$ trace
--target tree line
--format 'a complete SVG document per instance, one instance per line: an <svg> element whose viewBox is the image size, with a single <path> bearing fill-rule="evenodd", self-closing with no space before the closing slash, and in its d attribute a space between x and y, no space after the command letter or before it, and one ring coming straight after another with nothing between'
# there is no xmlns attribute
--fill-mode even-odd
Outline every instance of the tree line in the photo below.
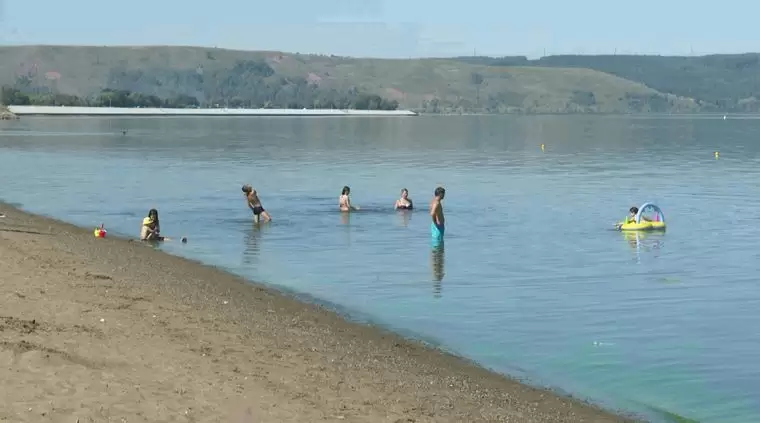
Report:
<svg viewBox="0 0 760 423"><path fill-rule="evenodd" d="M274 100L257 101L253 99L236 96L229 98L217 97L203 105L195 96L180 94L166 98L127 90L105 89L98 95L90 97L82 97L74 95L48 92L40 93L26 93L14 87L3 86L0 98L0 104L21 105L83 107L153 108L197 108L201 107L218 108L270 108L301 109L305 108L324 109L387 110L398 110L398 102L384 99L378 95L368 94L342 95L335 91L321 93L319 97L313 96L306 101L302 98L290 99L273 96Z"/></svg>
<svg viewBox="0 0 760 423"><path fill-rule="evenodd" d="M548 56L533 60L522 56L502 57L457 57L456 60L466 63L493 66L571 67L593 69L643 84L663 93L668 93L696 100L702 110L709 111L736 112L760 112L760 54L755 53L697 56L611 55L564 55Z"/></svg>
<svg viewBox="0 0 760 423"><path fill-rule="evenodd" d="M178 95L168 98L160 98L154 95L148 95L122 90L103 89L99 95L91 97L82 97L68 94L48 92L38 93L28 93L9 86L3 86L0 103L11 105L21 105L83 107L159 108L185 108L198 107L199 103L196 98L184 95Z"/></svg>
<svg viewBox="0 0 760 423"><path fill-rule="evenodd" d="M3 86L1 103L19 105L57 105L64 106L168 108L195 108L199 107L315 109L397 110L399 106L397 101L387 99L375 94L367 93L356 87L349 87L340 91L334 88L322 87L302 77L285 76L277 74L265 61L241 60L231 67L204 73L203 68L191 69L173 69L162 67L136 69L132 68L114 68L110 70L105 84L109 87L92 96L84 97L54 92L50 89L34 90L27 79L20 77L13 86Z"/></svg>
<svg viewBox="0 0 760 423"><path fill-rule="evenodd" d="M110 71L108 78L108 87L135 92L148 92L160 94L180 93L195 97L206 107L283 108L293 109L310 108L329 109L396 110L399 106L397 101L384 98L378 95L364 92L360 89L352 86L340 91L333 88L319 86L303 77L279 75L266 61L248 60L239 60L231 67L208 71L201 68L191 69L173 69L160 67L137 69L115 68Z"/></svg>

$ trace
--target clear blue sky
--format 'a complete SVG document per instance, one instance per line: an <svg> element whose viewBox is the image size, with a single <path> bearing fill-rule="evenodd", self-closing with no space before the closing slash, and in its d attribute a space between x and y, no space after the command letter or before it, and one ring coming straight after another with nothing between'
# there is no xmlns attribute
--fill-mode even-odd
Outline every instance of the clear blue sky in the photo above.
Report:
<svg viewBox="0 0 760 423"><path fill-rule="evenodd" d="M760 51L760 33L757 29L757 18L760 14L760 1L729 0L718 2L674 0L644 0L621 2L594 0L569 1L565 0L502 1L492 0L443 1L421 0L292 0L268 1L218 0L214 1L144 0L0 0L0 44L131 45L196 45L249 50L276 50L307 53L326 53L355 56L400 57L470 55L475 50L482 55L527 55L531 57L562 53L581 54L626 53L682 55Z"/></svg>

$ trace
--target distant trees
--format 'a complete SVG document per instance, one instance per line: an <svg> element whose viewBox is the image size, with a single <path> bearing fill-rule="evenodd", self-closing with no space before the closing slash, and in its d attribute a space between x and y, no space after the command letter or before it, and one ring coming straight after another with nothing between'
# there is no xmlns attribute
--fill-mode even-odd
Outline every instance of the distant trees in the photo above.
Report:
<svg viewBox="0 0 760 423"><path fill-rule="evenodd" d="M379 110L396 110L399 106L397 101L387 99L375 94L362 92L359 88L353 87L340 91L333 88L321 87L303 77L288 77L278 74L266 61L239 60L232 67L206 71L200 67L191 69L151 68L112 68L108 73L107 88L92 96L84 97L55 93L48 88L35 86L23 77L18 77L14 86L3 86L0 102L17 105L55 105L66 106L168 108L224 107L233 108L281 108L300 109L305 108Z"/></svg>
<svg viewBox="0 0 760 423"><path fill-rule="evenodd" d="M146 107L153 108L164 106L164 101L158 97L153 95L148 95L132 92L125 90L119 90L105 89L91 101L90 105L96 107L125 107L129 108L140 107Z"/></svg>
<svg viewBox="0 0 760 423"><path fill-rule="evenodd" d="M74 95L47 93L38 94L30 93L25 93L13 87L3 86L0 103L11 105L39 105L105 107L136 108L197 108L202 106L196 97L184 94L179 94L166 98L124 90L105 89L99 94L90 98L82 98ZM268 96L266 101L237 97L233 97L228 100L223 98L217 98L210 102L206 107L251 108L277 108L300 109L305 108L328 109L387 110L396 110L399 106L397 101L390 101L374 94L354 93L350 95L340 94L334 91L327 91L314 95L289 97L285 95L276 95Z"/></svg>
<svg viewBox="0 0 760 423"><path fill-rule="evenodd" d="M12 47L5 52L2 80L10 83L0 95L0 103L143 107L175 107L397 109L399 103L383 97L386 92L402 98L405 106L432 113L606 113L702 111L740 112L760 112L760 54L715 55L696 57L680 57L613 55L580 56L572 55L548 56L533 60L523 56L503 57L461 57L453 59L473 66L453 63L448 59L380 64L362 59L280 53L237 53L216 49L162 47L145 49L141 52L116 48ZM591 72L565 72L565 68L593 69L623 78L619 80ZM527 69L519 67L563 68L553 70ZM637 82L655 90L651 91L628 81ZM60 54L76 49L78 54Z"/></svg>
<svg viewBox="0 0 760 423"><path fill-rule="evenodd" d="M171 95L183 95L196 98L201 107L260 108L309 108L379 110L396 110L399 105L397 101L389 100L377 95L363 92L355 86L342 91L332 88L319 86L303 77L284 76L279 74L265 61L249 60L239 60L232 67L200 72L195 69L183 69L179 70L163 68L131 69L112 69L107 84L115 91L126 91L136 93L148 93L160 97Z"/></svg>
<svg viewBox="0 0 760 423"><path fill-rule="evenodd" d="M87 105L87 101L76 96L65 94L48 93L34 94L25 93L12 87L3 86L0 98L0 103L8 105L51 105L74 106L82 106Z"/></svg>
<svg viewBox="0 0 760 423"><path fill-rule="evenodd" d="M2 100L5 104L12 105L64 106L72 107L77 106L97 107L154 108L179 108L198 107L198 100L192 96L179 95L164 99L151 95L146 95L123 90L104 89L99 95L91 98L84 98L72 95L56 93L25 93L13 87L2 86Z"/></svg>
<svg viewBox="0 0 760 423"><path fill-rule="evenodd" d="M756 112L760 110L760 54L755 53L690 57L642 55L564 55L548 56L533 60L522 57L459 57L454 59L465 63L492 66L568 67L592 69L640 83L661 92L694 99L699 103L701 111ZM629 96L627 100L631 106L631 111L642 110L654 111L667 109L667 100L660 96ZM578 93L573 96L582 103L585 95Z"/></svg>
<svg viewBox="0 0 760 423"><path fill-rule="evenodd" d="M19 105L29 105L30 101L29 96L23 94L18 90L7 86L3 86L0 95L0 104Z"/></svg>

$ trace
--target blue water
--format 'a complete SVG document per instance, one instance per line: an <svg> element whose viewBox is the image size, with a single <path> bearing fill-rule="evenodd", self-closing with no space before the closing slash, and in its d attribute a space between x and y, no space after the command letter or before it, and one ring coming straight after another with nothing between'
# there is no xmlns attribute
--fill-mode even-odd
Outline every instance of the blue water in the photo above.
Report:
<svg viewBox="0 0 760 423"><path fill-rule="evenodd" d="M26 209L90 227L104 223L110 232L136 236L148 208L159 208L163 234L189 237L189 243L165 243L163 249L334 304L356 316L429 340L499 371L663 421L667 411L699 421L724 423L760 421L760 277L760 219L760 120L703 118L545 117L282 118L75 119L31 118L0 124L0 198ZM623 234L610 229L632 206L651 200L663 209L669 226L666 234ZM426 207L437 185L445 185L446 241L442 247L432 248ZM240 188L243 183L254 185L274 222L254 227ZM352 201L363 209L347 217L335 211L342 185L352 186ZM392 205L404 186L418 208L413 212L393 212Z"/></svg>

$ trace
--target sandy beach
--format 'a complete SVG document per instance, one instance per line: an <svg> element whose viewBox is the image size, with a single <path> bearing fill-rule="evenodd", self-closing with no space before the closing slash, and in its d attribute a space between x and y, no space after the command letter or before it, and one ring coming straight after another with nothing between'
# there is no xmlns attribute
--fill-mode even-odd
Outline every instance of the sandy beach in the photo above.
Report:
<svg viewBox="0 0 760 423"><path fill-rule="evenodd" d="M111 237L96 240L90 230L22 212L0 203L0 266L2 281L0 292L0 385L0 421L17 422L333 422L615 422L628 420L572 399L530 387L482 369L470 363L375 328L349 322L328 310L304 303L219 270L160 252L140 242Z"/></svg>

